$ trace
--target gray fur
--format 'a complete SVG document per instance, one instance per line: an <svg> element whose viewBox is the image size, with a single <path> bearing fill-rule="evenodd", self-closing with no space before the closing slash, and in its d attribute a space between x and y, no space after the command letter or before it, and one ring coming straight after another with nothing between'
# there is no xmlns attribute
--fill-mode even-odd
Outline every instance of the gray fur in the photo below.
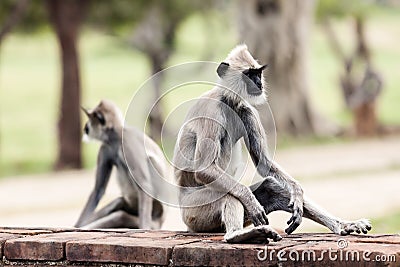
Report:
<svg viewBox="0 0 400 267"><path fill-rule="evenodd" d="M124 127L121 112L111 101L103 100L95 109L85 112L89 119L85 127L88 136L102 142L98 155L95 186L75 226L91 229L96 228L127 228L160 229L164 219L164 207L158 200L152 198L156 193L154 189L156 186L152 184L152 179L156 173L161 176L165 175L165 160L162 151L147 135L132 127ZM116 199L100 210L94 211L105 191L113 167L116 167L118 183L121 190L122 196ZM106 119L103 125L96 117L95 113L99 113ZM124 142L122 146L122 135Z"/></svg>
<svg viewBox="0 0 400 267"><path fill-rule="evenodd" d="M252 87L250 95L247 81L243 81L243 71L250 68L255 69L263 67L253 59L246 47L242 45L234 49L218 69L220 80L217 86L199 98L188 114L179 134L174 154L175 174L177 182L181 187L179 196L183 220L191 231L200 232L213 232L226 231L225 240L229 242L267 242L269 238L276 241L282 238L268 224L267 214L276 210L282 210L292 213L286 233L291 233L300 225L303 215L327 227L337 234L348 234L352 232L366 231L372 229L367 219L354 222L345 222L332 216L318 208L303 196L303 191L299 183L268 156L266 137L257 112L254 106L265 101L265 82L262 77L262 91L257 97ZM260 183L247 187L234 180L241 160L238 154L241 139L243 139L259 174L265 179ZM243 229L243 227L252 223L255 227L251 229Z"/></svg>

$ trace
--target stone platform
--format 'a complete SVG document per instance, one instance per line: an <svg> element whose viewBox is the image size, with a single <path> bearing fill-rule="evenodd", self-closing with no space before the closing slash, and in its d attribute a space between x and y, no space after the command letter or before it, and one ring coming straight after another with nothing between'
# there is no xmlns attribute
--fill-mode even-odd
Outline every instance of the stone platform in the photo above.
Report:
<svg viewBox="0 0 400 267"><path fill-rule="evenodd" d="M88 231L75 229L39 228L0 228L0 265L52 266L56 265L65 266L87 265L94 266L400 266L400 235L354 235L343 237L330 234L295 234L288 236L283 236L283 240L265 245L261 244L228 244L224 242L222 234L196 234L185 232L130 230L96 230Z"/></svg>

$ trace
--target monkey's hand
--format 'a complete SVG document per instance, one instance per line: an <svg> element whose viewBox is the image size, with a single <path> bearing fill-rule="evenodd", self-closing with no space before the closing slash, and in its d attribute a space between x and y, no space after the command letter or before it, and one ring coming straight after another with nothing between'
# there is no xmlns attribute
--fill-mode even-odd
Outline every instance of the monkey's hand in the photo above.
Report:
<svg viewBox="0 0 400 267"><path fill-rule="evenodd" d="M269 224L268 218L263 206L259 203L257 199L254 198L254 199L253 203L247 206L247 210L249 218L254 225L254 226L267 225Z"/></svg>
<svg viewBox="0 0 400 267"><path fill-rule="evenodd" d="M372 229L371 222L367 219L359 219L361 220L353 221L340 221L335 229L332 230L337 234L343 235L347 235L352 233L356 231L359 235L362 231L365 234Z"/></svg>
<svg viewBox="0 0 400 267"><path fill-rule="evenodd" d="M304 203L303 195L303 191L300 185L297 181L293 181L291 184L291 192L290 201L288 205L289 209L293 212L291 218L286 223L290 226L284 231L288 234L291 234L301 223L303 215L303 201Z"/></svg>

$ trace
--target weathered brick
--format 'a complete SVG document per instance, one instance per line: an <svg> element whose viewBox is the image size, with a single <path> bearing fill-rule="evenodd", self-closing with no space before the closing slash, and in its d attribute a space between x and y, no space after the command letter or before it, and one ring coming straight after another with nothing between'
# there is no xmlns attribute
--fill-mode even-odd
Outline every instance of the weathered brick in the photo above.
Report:
<svg viewBox="0 0 400 267"><path fill-rule="evenodd" d="M220 265L229 266L266 266L267 262L258 259L258 253L264 253L266 246L258 244L229 244L223 241L215 242L206 242L202 241L199 242L176 246L173 251L172 260L173 264L177 266L222 266ZM276 251L292 244L288 241L284 240L276 243L272 241L268 246L269 248L273 247ZM275 264L276 260L270 264Z"/></svg>
<svg viewBox="0 0 400 267"><path fill-rule="evenodd" d="M73 262L105 262L128 263L146 264L155 265L168 265L171 255L173 246L198 241L198 239L181 239L165 238L167 239L140 238L121 236L111 236L102 239L77 241L69 242L66 245L66 259Z"/></svg>
<svg viewBox="0 0 400 267"><path fill-rule="evenodd" d="M350 243L383 243L396 244L400 244L400 235L378 234L370 235L372 234L366 235L358 235L354 234L354 235L341 236L333 234L316 234L309 233L305 234L298 234L282 236L286 239L292 240L315 241L336 241L343 239Z"/></svg>
<svg viewBox="0 0 400 267"><path fill-rule="evenodd" d="M4 244L7 240L12 239L18 238L19 236L14 234L2 233L0 233L0 258L4 257L3 256L3 250Z"/></svg>
<svg viewBox="0 0 400 267"><path fill-rule="evenodd" d="M277 255L278 251L275 251L274 255L278 262L283 263L288 266L369 266L387 266L391 264L390 262L376 261L376 255L394 255L395 260L392 264L398 263L400 259L399 255L400 251L400 246L391 244L363 243L348 242L346 247L340 249L337 242L327 241L309 241L305 243L285 248L280 253L280 258L278 259Z"/></svg>
<svg viewBox="0 0 400 267"><path fill-rule="evenodd" d="M159 239L171 237L175 236L177 233L169 231L161 231L150 230L146 231L132 231L126 232L123 236L139 238L150 238Z"/></svg>
<svg viewBox="0 0 400 267"><path fill-rule="evenodd" d="M4 255L9 260L49 260L53 261L62 260L64 257L64 251L65 243L68 241L97 238L103 237L107 235L107 233L93 232L62 232L64 233L45 234L26 237L15 239L7 240L4 246Z"/></svg>
<svg viewBox="0 0 400 267"><path fill-rule="evenodd" d="M8 228L0 228L0 233L18 234L21 235L34 235L41 234L52 233L52 231L51 230L37 229L19 228L12 229Z"/></svg>
<svg viewBox="0 0 400 267"><path fill-rule="evenodd" d="M176 235L179 236L187 238L197 238L217 240L223 240L224 233L202 233L184 232L176 232Z"/></svg>
<svg viewBox="0 0 400 267"><path fill-rule="evenodd" d="M346 236L342 237L338 237L350 241L348 242L356 243L360 242L361 243L376 243L395 244L400 244L400 236L399 234L395 235L387 235L377 234L375 235L358 235L352 236L349 240Z"/></svg>
<svg viewBox="0 0 400 267"><path fill-rule="evenodd" d="M349 243L348 247L343 250L348 251L363 251L364 255L362 255L362 260L360 261L367 263L366 265L373 266L400 266L400 244L394 244L386 243L388 244L376 243ZM392 257L392 261L387 261L388 257Z"/></svg>
<svg viewBox="0 0 400 267"><path fill-rule="evenodd" d="M228 244L223 241L223 234L205 234L182 232L118 229L105 231L101 230L57 229L31 229L27 228L17 229L0 229L0 256L3 247L5 259L2 264L7 264L7 260L17 264L49 265L58 264L66 264L103 265L121 263L128 263L138 265L163 265L192 266L197 265L264 266L281 264L285 266L400 266L400 235L352 235L343 237L331 234L299 234L284 236L284 240L277 242L271 242L268 246L243 244ZM353 256L354 252L358 252L361 258L365 251L369 259L345 259ZM338 248L339 239L344 239L347 245L343 250ZM376 256L393 257L390 261L377 261ZM328 253L329 249L333 252L330 257ZM11 232L3 234L1 230ZM277 252L281 252L279 259ZM43 232L52 232L44 235ZM22 235L11 234L16 232ZM336 257L336 262L331 257Z"/></svg>

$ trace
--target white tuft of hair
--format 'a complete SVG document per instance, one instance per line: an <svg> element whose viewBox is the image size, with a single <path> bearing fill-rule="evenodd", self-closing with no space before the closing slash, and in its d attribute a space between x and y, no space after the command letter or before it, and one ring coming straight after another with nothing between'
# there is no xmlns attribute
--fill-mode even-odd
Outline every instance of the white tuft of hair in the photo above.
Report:
<svg viewBox="0 0 400 267"><path fill-rule="evenodd" d="M87 135L86 133L84 134L83 134L82 138L82 142L87 143L88 143L94 140L88 136L90 135Z"/></svg>

